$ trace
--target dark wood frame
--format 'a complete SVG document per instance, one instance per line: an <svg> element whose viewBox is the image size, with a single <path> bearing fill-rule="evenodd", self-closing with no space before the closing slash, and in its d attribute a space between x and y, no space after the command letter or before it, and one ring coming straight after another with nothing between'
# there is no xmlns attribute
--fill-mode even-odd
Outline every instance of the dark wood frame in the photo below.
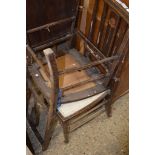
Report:
<svg viewBox="0 0 155 155"><path fill-rule="evenodd" d="M46 127L45 135L44 140L40 142L44 150L46 150L49 144L56 123L58 118L63 128L65 140L66 144L69 140L69 132L73 131L82 125L86 123L104 111L106 111L108 116L111 116L111 111L112 97L117 87L119 80L123 63L128 51L128 38L129 40L128 31L128 26L124 35L119 48L115 54L110 57L105 56L102 51L99 47L99 43L95 45L92 41L92 34L94 30L95 24L95 17L96 15L98 2L96 1L93 12L92 19L92 24L89 31L88 38L79 30L75 29L75 20L77 17L77 11L75 16L62 20L50 23L33 29L27 30L27 33L32 33L38 31L42 29L47 29L52 26L68 21L72 21L71 33L65 35L53 41L36 47L31 47L27 42L27 50L30 55L35 62L28 67L28 71L34 82L37 87L43 95L45 100L48 104L48 111ZM89 97L97 94L101 92L105 93L95 101L89 105L72 115L68 117L63 117L57 109L56 105L58 100L59 86L59 77L60 75L69 73L88 69L95 66L100 66L102 69L107 71L107 74L102 74L96 78L87 80L61 89L64 91L83 84L99 80L103 78L108 78L108 84L94 94L94 90L98 87L92 88L92 94L89 89ZM81 67L73 68L62 71L58 71L56 63L56 58L54 52L50 50L44 51L45 56L49 67L50 77L46 72L42 63L36 56L36 52L52 46L56 46L61 43L65 41L70 40L76 36L80 37L84 41L86 54L86 53L90 53L87 55L92 57L95 61ZM109 53L112 48L112 44L114 43L114 39L118 30L119 21L122 19L128 24L129 23L128 18L129 14L125 9L116 2L112 0L103 0L105 5L104 8L111 8L114 12L118 14L119 20L116 27L112 37L112 42L110 45L110 50L107 52ZM88 91L83 92L74 94L76 95L71 94L71 96L66 97L62 97L62 103L64 104L66 103L84 99L88 96ZM35 96L38 101L44 104L42 99L38 95L29 79L28 78L29 87L28 87ZM102 41L102 26L106 20L106 13L107 12L103 11L99 31L100 35L98 36ZM51 85L51 89L47 87L38 70L38 66L42 69L48 81ZM78 5L77 10L78 12Z"/></svg>

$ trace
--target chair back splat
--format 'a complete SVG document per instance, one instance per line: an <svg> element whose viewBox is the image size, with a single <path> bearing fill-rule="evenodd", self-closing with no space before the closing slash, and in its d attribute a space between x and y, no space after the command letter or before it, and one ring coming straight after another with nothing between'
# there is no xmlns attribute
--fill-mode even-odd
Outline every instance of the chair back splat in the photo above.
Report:
<svg viewBox="0 0 155 155"><path fill-rule="evenodd" d="M86 9L84 0L45 0L27 0L27 36L27 44L26 48L27 52L27 136L31 142L31 144L34 144L32 136L35 136L39 144L33 148L35 153L39 153L39 152L47 149L54 131L57 121L60 121L63 128L65 143L69 142L69 133L86 123L105 111L109 117L111 114L111 110L112 100L120 79L123 65L129 50L129 15L127 6L120 1L108 0L93 0L94 3L92 11L84 10ZM85 16L86 20L86 29L84 33L81 28ZM34 149L38 147L38 151Z"/></svg>

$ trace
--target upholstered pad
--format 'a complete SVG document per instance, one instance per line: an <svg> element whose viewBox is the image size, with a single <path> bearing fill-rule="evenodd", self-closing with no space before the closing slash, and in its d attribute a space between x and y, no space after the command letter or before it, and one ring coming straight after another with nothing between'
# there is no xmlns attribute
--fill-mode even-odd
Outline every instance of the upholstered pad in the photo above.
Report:
<svg viewBox="0 0 155 155"><path fill-rule="evenodd" d="M105 96L109 93L111 92L108 90L106 91L101 93L94 96L90 97L89 98L78 101L65 104L63 104L59 107L58 111L59 109L59 112L64 116L62 117L67 117L82 109L93 102L94 101L100 97L104 94L105 94Z"/></svg>

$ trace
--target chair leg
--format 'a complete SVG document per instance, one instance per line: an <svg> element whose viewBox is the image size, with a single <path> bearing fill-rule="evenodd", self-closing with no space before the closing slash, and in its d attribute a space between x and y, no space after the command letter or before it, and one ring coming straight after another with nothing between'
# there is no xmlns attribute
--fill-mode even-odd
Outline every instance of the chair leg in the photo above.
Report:
<svg viewBox="0 0 155 155"><path fill-rule="evenodd" d="M66 122L64 122L63 125L64 139L65 139L64 142L67 143L69 142L69 134L68 123Z"/></svg>
<svg viewBox="0 0 155 155"><path fill-rule="evenodd" d="M56 128L57 121L56 114L53 113L53 107L51 106L48 111L47 119L45 131L44 142L42 146L43 151L45 151L48 147L51 139L54 132L55 126Z"/></svg>
<svg viewBox="0 0 155 155"><path fill-rule="evenodd" d="M107 103L105 106L106 112L108 117L112 117L112 101L111 100L108 102Z"/></svg>
<svg viewBox="0 0 155 155"><path fill-rule="evenodd" d="M48 147L51 139L54 132L55 127L57 123L57 121L54 117L54 119L52 119L49 127L46 126L45 136L44 137L44 142L42 146L43 151L47 150Z"/></svg>

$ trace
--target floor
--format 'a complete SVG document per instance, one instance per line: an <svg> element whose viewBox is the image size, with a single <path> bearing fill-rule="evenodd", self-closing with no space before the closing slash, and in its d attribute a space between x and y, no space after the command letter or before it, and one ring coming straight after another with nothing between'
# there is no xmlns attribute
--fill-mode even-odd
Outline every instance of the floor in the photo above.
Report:
<svg viewBox="0 0 155 155"><path fill-rule="evenodd" d="M113 106L113 115L111 118L107 118L106 114L104 113L99 116L87 124L75 131L70 134L70 140L68 144L66 144L62 141L64 141L62 129L60 125L58 125L55 133L47 151L44 152L43 155L128 155L128 148L129 124L128 125L129 119L129 110L128 112L129 104L129 96L127 93L126 95L117 100Z"/></svg>

